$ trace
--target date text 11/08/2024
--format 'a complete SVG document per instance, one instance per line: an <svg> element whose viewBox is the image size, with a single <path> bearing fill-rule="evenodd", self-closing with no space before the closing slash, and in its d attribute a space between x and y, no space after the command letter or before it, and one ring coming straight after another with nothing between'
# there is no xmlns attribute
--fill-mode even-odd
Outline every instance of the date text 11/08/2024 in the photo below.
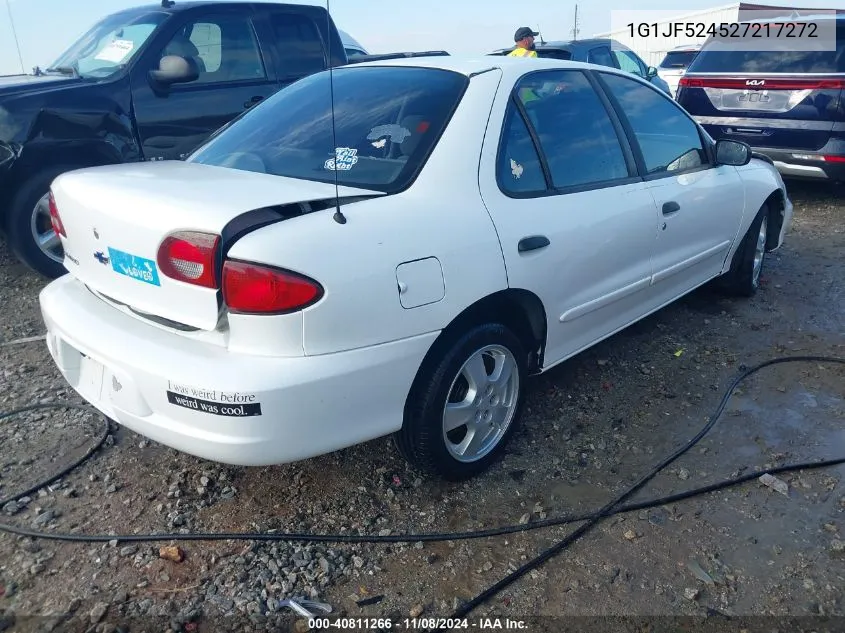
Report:
<svg viewBox="0 0 845 633"><path fill-rule="evenodd" d="M527 623L521 620L506 618L481 618L477 620L436 618L406 618L395 622L391 619L379 618L340 618L336 619L322 618L308 619L309 630L330 630L334 629L359 631L376 630L389 630L393 628L411 631L418 630L422 631L441 630L527 630Z"/></svg>
<svg viewBox="0 0 845 633"><path fill-rule="evenodd" d="M660 24L656 23L630 23L626 24L631 37L647 38L652 37L674 37L701 38L709 37L730 38L774 38L797 39L804 38L819 39L818 23L812 22L747 23L687 23L681 22Z"/></svg>

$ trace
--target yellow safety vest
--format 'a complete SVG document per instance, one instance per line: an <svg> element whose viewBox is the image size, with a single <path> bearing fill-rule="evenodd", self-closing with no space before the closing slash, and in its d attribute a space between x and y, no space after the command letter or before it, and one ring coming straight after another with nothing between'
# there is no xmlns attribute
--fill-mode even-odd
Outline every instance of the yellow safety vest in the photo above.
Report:
<svg viewBox="0 0 845 633"><path fill-rule="evenodd" d="M536 51L525 49L521 47L516 47L512 52L507 55L510 57L537 57Z"/></svg>

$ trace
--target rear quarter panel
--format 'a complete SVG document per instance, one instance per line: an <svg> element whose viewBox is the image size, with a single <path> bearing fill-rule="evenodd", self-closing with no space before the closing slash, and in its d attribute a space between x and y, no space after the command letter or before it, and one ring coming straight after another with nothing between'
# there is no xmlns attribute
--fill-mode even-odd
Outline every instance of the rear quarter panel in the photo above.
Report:
<svg viewBox="0 0 845 633"><path fill-rule="evenodd" d="M500 245L494 226L483 205L478 189L478 168L481 145L500 74L497 70L473 78L462 102L419 177L409 189L401 193L351 205L343 209L348 223L340 225L332 219L333 210L314 213L263 228L241 239L230 251L230 257L262 262L310 276L324 286L325 297L304 312L303 341L306 355L331 353L389 342L443 329L465 308L487 295L508 287ZM401 264L431 257L438 259L446 289L440 300L407 310L401 306L396 268Z"/></svg>

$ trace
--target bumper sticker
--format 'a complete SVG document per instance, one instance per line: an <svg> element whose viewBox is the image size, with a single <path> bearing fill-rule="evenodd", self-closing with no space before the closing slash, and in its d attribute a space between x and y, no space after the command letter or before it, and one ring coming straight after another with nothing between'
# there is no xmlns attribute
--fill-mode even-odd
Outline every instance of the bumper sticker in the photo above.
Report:
<svg viewBox="0 0 845 633"><path fill-rule="evenodd" d="M253 417L262 415L261 403L257 401L257 395L248 393L234 392L228 392L195 388L168 382L167 397L169 402L174 405L214 415L229 417Z"/></svg>
<svg viewBox="0 0 845 633"><path fill-rule="evenodd" d="M160 286L160 282L156 264L154 261L134 255L109 247L109 255L113 270L118 273L155 286Z"/></svg>

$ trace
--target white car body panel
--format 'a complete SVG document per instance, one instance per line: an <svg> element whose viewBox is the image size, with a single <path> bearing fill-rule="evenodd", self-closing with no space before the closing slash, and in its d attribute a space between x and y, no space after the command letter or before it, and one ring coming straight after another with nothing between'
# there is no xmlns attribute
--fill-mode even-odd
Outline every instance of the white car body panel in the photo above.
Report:
<svg viewBox="0 0 845 633"><path fill-rule="evenodd" d="M149 270L151 283L116 272L123 264L114 259L115 250L155 262L159 247L168 232L190 230L219 234L230 221L244 212L270 206L324 199L335 195L335 185L283 178L239 170L173 161L151 162L83 169L61 175L53 183L52 190L70 238L62 238L63 246L68 254L65 265L69 272L94 289L119 302L128 303L138 310L207 330L215 329L219 316L216 290L178 282ZM340 196L379 193L343 187Z"/></svg>
<svg viewBox="0 0 845 633"><path fill-rule="evenodd" d="M784 183L771 165L757 159L742 168L722 167L661 179L534 199L510 199L496 184L495 160L508 94L522 73L542 68L591 68L585 64L547 60L436 57L369 62L357 66L431 66L473 75L463 100L420 174L408 190L345 205L346 224L334 222L330 208L264 226L236 240L227 256L283 268L316 279L326 290L321 300L298 313L270 316L217 313L218 293L163 278L156 287L111 272L92 257L102 240L153 260L164 235L180 230L220 231L230 220L254 208L333 197L334 185L184 163L105 167L68 173L56 181L54 191L69 236L65 249L86 264L68 264L69 274L47 285L40 298L50 352L67 381L100 411L137 432L191 454L227 463L259 466L305 459L400 430L407 398L421 364L442 331L469 307L495 293L517 289L531 291L543 304L548 327L542 371L621 330L727 270L740 241L762 203ZM186 333L98 297L88 286L137 309L201 329ZM531 235L549 236L549 249L519 254L518 240ZM664 218L661 207L668 199L680 202L681 211ZM788 230L793 209L788 199L778 246ZM342 187L340 196L373 193Z"/></svg>

